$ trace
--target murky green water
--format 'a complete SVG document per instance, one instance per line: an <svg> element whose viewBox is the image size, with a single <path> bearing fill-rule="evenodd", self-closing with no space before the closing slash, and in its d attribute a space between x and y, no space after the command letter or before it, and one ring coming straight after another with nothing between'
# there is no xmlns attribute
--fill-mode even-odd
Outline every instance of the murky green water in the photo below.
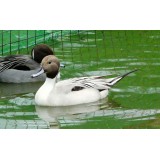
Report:
<svg viewBox="0 0 160 160"><path fill-rule="evenodd" d="M76 35L71 35L59 38L54 45L54 49L59 59L66 64L66 68L61 70L62 79L84 76L113 74L116 75L122 74L138 67L140 70L121 81L111 89L108 97L102 101L90 104L77 106L59 107L37 107L34 103L34 94L41 85L43 83L21 84L0 84L1 99L0 100L0 128L63 128L160 128L160 100L159 96L160 92L160 31L81 31ZM54 41L48 41L47 44L52 44Z"/></svg>

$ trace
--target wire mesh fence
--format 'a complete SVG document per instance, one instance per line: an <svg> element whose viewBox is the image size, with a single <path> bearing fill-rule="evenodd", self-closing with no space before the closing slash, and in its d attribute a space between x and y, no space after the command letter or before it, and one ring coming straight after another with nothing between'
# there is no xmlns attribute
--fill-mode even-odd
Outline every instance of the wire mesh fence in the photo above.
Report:
<svg viewBox="0 0 160 160"><path fill-rule="evenodd" d="M67 67L61 71L62 79L65 79L74 77L98 75L119 75L136 68L140 69L139 71L131 75L119 83L111 89L108 97L105 101L88 105L62 108L44 108L36 107L34 101L34 95L37 90L43 83L11 84L0 83L0 92L1 96L0 103L0 128L56 128L57 124L61 128L159 128L160 106L159 94L160 90L159 86L160 52L160 31L128 31L124 31L82 30L55 30L39 30L13 31L4 30L0 32L0 55L3 56L18 54L30 54L31 48L37 44L44 43L54 49L56 55Z"/></svg>
<svg viewBox="0 0 160 160"><path fill-rule="evenodd" d="M28 54L28 48L40 43L46 43L46 41L53 40L51 44L49 45L54 46L55 40L61 38L62 36L66 37L65 36L70 34L74 34L78 31L64 31L58 30L54 31L48 30L3 30L1 31L0 44L0 55L14 54L12 53L16 52L17 54L21 54L22 49L26 49Z"/></svg>

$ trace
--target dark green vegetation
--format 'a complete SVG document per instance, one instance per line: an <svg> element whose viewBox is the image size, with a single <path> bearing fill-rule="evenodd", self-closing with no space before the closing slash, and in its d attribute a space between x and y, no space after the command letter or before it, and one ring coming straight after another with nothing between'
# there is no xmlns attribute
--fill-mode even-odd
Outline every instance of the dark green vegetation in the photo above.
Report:
<svg viewBox="0 0 160 160"><path fill-rule="evenodd" d="M61 128L160 128L159 120L160 106L160 97L159 99L160 90L160 31L79 31L73 33L69 32L64 36L60 36L55 39L50 38L44 42L55 48L54 49L56 54L61 61L66 64L66 68L61 70L62 74L62 79L65 79L75 77L95 75L108 75L106 74L120 75L139 67L139 71L136 72L127 77L114 86L109 95L107 104L100 105L103 109L97 109L93 112L80 114L81 113L75 114L79 117L66 118L66 115L58 117ZM10 124L10 120L14 120L14 124L18 124L20 120L24 122L17 128L24 128L24 124L28 126L28 128L48 128L48 124L39 118L38 118L33 101L31 104L27 103L34 100L33 94L41 84L36 84L35 88L32 84L28 84L28 91L20 88L25 88L25 85L14 85L15 87L14 91L20 91L17 93L10 94L10 85L5 85L5 90L2 86L5 84L0 84L0 88L4 89L0 91L1 95L0 104L0 126L2 129L6 121ZM27 50L24 44L24 48L19 52L25 54ZM16 128L15 125L10 125L5 128ZM14 103L10 100L16 98L17 101ZM34 123L34 127L29 123L36 122L38 127ZM25 95L31 93L28 100ZM25 106L20 104L26 102ZM27 51L30 51L30 46Z"/></svg>

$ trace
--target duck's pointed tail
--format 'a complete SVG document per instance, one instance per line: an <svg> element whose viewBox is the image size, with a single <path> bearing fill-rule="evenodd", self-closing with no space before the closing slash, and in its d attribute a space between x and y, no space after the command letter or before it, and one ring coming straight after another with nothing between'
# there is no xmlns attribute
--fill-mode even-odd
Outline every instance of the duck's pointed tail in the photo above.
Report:
<svg viewBox="0 0 160 160"><path fill-rule="evenodd" d="M108 82L108 84L110 87L114 85L125 77L134 72L138 71L140 69L137 69L133 70L120 76L113 78Z"/></svg>

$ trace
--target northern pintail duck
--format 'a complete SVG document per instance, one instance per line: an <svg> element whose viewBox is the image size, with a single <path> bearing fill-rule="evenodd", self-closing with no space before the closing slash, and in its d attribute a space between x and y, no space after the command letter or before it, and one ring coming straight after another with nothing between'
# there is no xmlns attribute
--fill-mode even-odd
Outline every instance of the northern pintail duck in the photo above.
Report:
<svg viewBox="0 0 160 160"><path fill-rule="evenodd" d="M40 65L41 62L44 57L48 55L52 55L54 54L52 49L48 46L44 44L39 44L34 47L31 52L31 56L27 55L12 55L0 58L0 82L13 83L22 83L27 82L44 81L45 79L45 74L42 75L36 79L32 79L30 75L34 73L39 69Z"/></svg>
<svg viewBox="0 0 160 160"><path fill-rule="evenodd" d="M105 76L97 76L85 77L75 78L64 80L57 82L57 76L59 72L60 63L58 59L54 56L50 55L45 57L42 61L41 66L42 66L41 70L37 73L32 75L33 78L38 76L42 74L42 73L46 73L46 78L45 82L40 88L37 92L35 96L35 101L38 106L65 106L82 104L87 103L95 102L106 97L107 97L109 89L115 84L125 77L131 73L137 71L135 70L134 70L125 74L124 75L106 79Z"/></svg>

